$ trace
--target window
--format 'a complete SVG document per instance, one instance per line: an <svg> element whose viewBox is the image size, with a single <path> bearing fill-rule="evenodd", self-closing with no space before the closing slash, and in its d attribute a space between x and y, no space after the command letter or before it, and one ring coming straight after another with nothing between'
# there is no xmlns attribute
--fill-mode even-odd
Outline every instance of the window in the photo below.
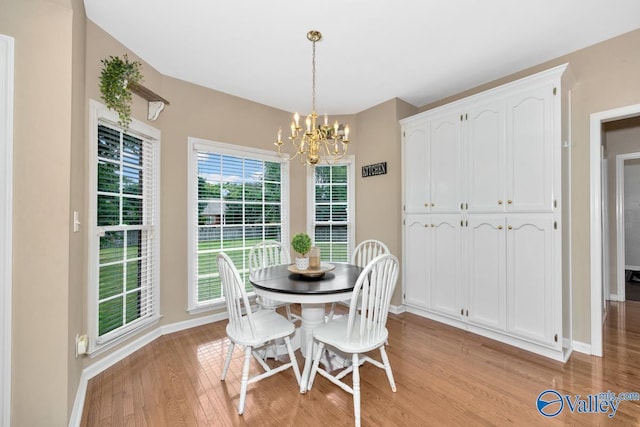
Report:
<svg viewBox="0 0 640 427"><path fill-rule="evenodd" d="M90 153L91 157L90 248L90 271L89 310L90 352L101 348L126 334L157 320L159 316L159 235L159 131L134 120L127 131L117 125L117 116L99 103L92 101L91 105L92 113Z"/></svg>
<svg viewBox="0 0 640 427"><path fill-rule="evenodd" d="M266 151L197 139L189 137L189 238L190 258L189 311L196 311L209 308L224 301L216 261L218 253L223 252L230 256L245 282L248 291L252 290L248 277L248 254L251 247L262 240L288 241L288 219L286 210L288 205L288 164L275 154Z"/></svg>
<svg viewBox="0 0 640 427"><path fill-rule="evenodd" d="M315 244L321 251L321 259L326 261L349 262L355 238L355 196L354 161L353 156L348 156L332 165L318 165L308 170L308 197L309 233Z"/></svg>

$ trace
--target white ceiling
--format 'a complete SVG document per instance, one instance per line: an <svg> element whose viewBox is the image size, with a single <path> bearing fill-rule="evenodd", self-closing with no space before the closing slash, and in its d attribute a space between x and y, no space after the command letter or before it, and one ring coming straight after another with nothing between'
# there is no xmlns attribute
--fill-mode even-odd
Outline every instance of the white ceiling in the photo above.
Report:
<svg viewBox="0 0 640 427"><path fill-rule="evenodd" d="M323 40L317 44L317 111L321 114L353 114L397 96L418 107L640 27L640 0L328 0L311 2L306 0L84 0L87 17L163 74L284 110L308 113L311 107L311 44L305 36L312 28L322 32Z"/></svg>

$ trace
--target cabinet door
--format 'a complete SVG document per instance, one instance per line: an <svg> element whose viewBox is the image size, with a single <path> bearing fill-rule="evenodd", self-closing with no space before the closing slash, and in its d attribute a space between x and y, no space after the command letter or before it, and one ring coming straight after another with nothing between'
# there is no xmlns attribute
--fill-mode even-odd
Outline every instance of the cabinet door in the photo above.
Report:
<svg viewBox="0 0 640 427"><path fill-rule="evenodd" d="M428 263L430 255L429 229L424 216L407 216L405 222L404 257L404 299L406 304L422 308L427 308L429 303L429 267Z"/></svg>
<svg viewBox="0 0 640 427"><path fill-rule="evenodd" d="M507 327L509 331L521 337L559 348L562 344L556 335L562 332L554 330L557 319L556 312L558 301L554 301L553 282L553 219L551 215L539 216L533 217L511 217L507 219L507 277L508 299Z"/></svg>
<svg viewBox="0 0 640 427"><path fill-rule="evenodd" d="M448 114L432 118L430 125L430 147L429 156L430 170L431 212L446 212L451 213L460 211L460 182L460 158L461 124L460 114Z"/></svg>
<svg viewBox="0 0 640 427"><path fill-rule="evenodd" d="M431 251L429 264L430 272L430 296L431 300L430 308L443 314L460 317L461 271L461 231L459 215L441 216L432 215L428 218L431 223L429 229Z"/></svg>
<svg viewBox="0 0 640 427"><path fill-rule="evenodd" d="M473 323L503 331L506 327L506 267L505 263L506 247L506 229L504 216L470 215L468 225L465 230L468 254L467 259L467 294L468 320Z"/></svg>
<svg viewBox="0 0 640 427"><path fill-rule="evenodd" d="M505 100L500 100L469 109L465 123L465 128L466 174L466 200L469 212L504 212L505 151Z"/></svg>
<svg viewBox="0 0 640 427"><path fill-rule="evenodd" d="M429 166L427 154L428 152L428 122L408 126L403 129L404 138L403 139L403 177L405 212L409 213L414 212L424 212L428 210L430 200L429 187Z"/></svg>
<svg viewBox="0 0 640 427"><path fill-rule="evenodd" d="M506 142L507 152L507 211L552 212L553 184L553 116L553 85L551 84L520 92L507 98L507 138Z"/></svg>

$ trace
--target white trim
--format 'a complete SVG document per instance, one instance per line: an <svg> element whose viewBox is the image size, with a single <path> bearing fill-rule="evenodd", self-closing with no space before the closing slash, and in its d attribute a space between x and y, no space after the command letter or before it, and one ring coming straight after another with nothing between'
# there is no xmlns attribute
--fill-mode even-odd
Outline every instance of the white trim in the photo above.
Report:
<svg viewBox="0 0 640 427"><path fill-rule="evenodd" d="M97 151L98 127L99 123L107 123L117 129L123 130L118 123L119 118L116 113L97 101L90 99L89 106L89 140L87 153L89 166L89 177L88 228L88 282L87 298L88 310L87 322L89 341L88 353L93 357L113 347L130 338L131 334L145 329L160 319L160 250L160 199L161 195L160 184L160 142L161 134L160 130L134 119L125 133L137 136L153 143L153 190L154 216L152 221L154 227L152 256L155 261L153 267L154 286L152 307L154 311L153 315L141 321L134 322L107 341L98 342L98 309L97 305L98 295L98 286L96 282L98 277L98 239L96 222L97 202L95 195L97 190Z"/></svg>
<svg viewBox="0 0 640 427"><path fill-rule="evenodd" d="M12 288L12 235L13 183L13 114L14 68L14 38L0 34L0 297L1 301L0 314L0 356L0 427L6 427L10 426L11 410L11 372Z"/></svg>
<svg viewBox="0 0 640 427"><path fill-rule="evenodd" d="M609 230L610 222L608 204L609 195L608 186L608 163L606 158L602 155L601 167L602 175L602 191L603 208L602 211L602 227L603 231ZM610 259L610 251L609 238L604 238L602 246L603 254L602 258L603 262L602 273L603 271L603 294L606 300L611 292L611 288L610 273L612 269ZM606 303L603 299L603 310L606 310ZM606 231L604 236L607 236Z"/></svg>
<svg viewBox="0 0 640 427"><path fill-rule="evenodd" d="M281 156L276 152L250 147L202 139L194 137L187 137L188 160L187 195L188 199L187 208L188 270L188 299L186 311L190 314L196 314L219 309L224 307L224 302L220 299L213 302L197 304L195 292L195 281L197 281L197 270L196 255L193 250L197 245L198 228L197 221L197 188L194 182L198 176L198 152L208 152L236 157L256 159L281 164L281 238L282 242L289 242L289 214L290 172L288 156Z"/></svg>
<svg viewBox="0 0 640 427"><path fill-rule="evenodd" d="M403 303L399 305L390 305L389 308L389 312L393 314L400 314L405 312L406 310L406 308Z"/></svg>
<svg viewBox="0 0 640 427"><path fill-rule="evenodd" d="M625 276L625 271L626 267L625 262L626 257L625 240L624 202L624 164L625 160L640 159L640 152L635 152L616 155L616 245L617 249L616 258L616 272L617 278L616 283L617 301L626 301ZM634 266L630 266L632 270Z"/></svg>
<svg viewBox="0 0 640 427"><path fill-rule="evenodd" d="M347 254L350 258L352 252L356 245L356 237L355 233L356 227L355 221L356 217L356 206L355 191L356 183L355 174L356 164L354 155L347 155L342 158L330 164L320 164L320 166L348 165L348 214L347 224L349 236L349 245L347 249ZM314 234L315 214L315 166L307 166L307 234L312 237L313 243L315 244Z"/></svg>
<svg viewBox="0 0 640 427"><path fill-rule="evenodd" d="M619 298L621 297L617 294L610 293L608 296L608 299L611 301L616 302L625 301Z"/></svg>
<svg viewBox="0 0 640 427"><path fill-rule="evenodd" d="M589 355L591 354L591 348L590 344L576 341L573 341L573 347L572 345L573 351Z"/></svg>
<svg viewBox="0 0 640 427"><path fill-rule="evenodd" d="M590 313L591 341L590 350L592 355L599 356L603 355L602 324L603 320L602 305L602 234L601 229L602 219L601 170L600 149L602 142L602 123L636 116L640 115L640 103L615 109L591 114L590 119L590 292L591 296Z"/></svg>

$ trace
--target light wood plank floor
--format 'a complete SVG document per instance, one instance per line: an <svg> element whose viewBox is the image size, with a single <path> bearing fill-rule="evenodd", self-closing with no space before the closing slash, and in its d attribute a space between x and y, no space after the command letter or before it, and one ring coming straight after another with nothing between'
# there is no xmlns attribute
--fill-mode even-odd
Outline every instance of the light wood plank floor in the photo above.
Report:
<svg viewBox="0 0 640 427"><path fill-rule="evenodd" d="M610 303L604 334L604 359L576 353L564 364L410 314L390 315L388 325L390 332L388 351L397 386L397 393L391 392L384 371L367 364L361 369L362 426L430 426L577 425L640 426L640 401L622 401L612 420L607 415L571 413L566 407L556 418L545 418L536 411L536 398L545 389L554 389L563 394L584 396L604 392L640 392L640 302ZM226 382L219 379L227 346L224 321L163 336L89 381L82 421L83 426L313 426L353 426L352 397L320 376L317 377L312 390L304 395L300 395L291 370L249 386L244 416L237 415L242 357L242 351L237 346ZM256 363L251 372L259 371Z"/></svg>

